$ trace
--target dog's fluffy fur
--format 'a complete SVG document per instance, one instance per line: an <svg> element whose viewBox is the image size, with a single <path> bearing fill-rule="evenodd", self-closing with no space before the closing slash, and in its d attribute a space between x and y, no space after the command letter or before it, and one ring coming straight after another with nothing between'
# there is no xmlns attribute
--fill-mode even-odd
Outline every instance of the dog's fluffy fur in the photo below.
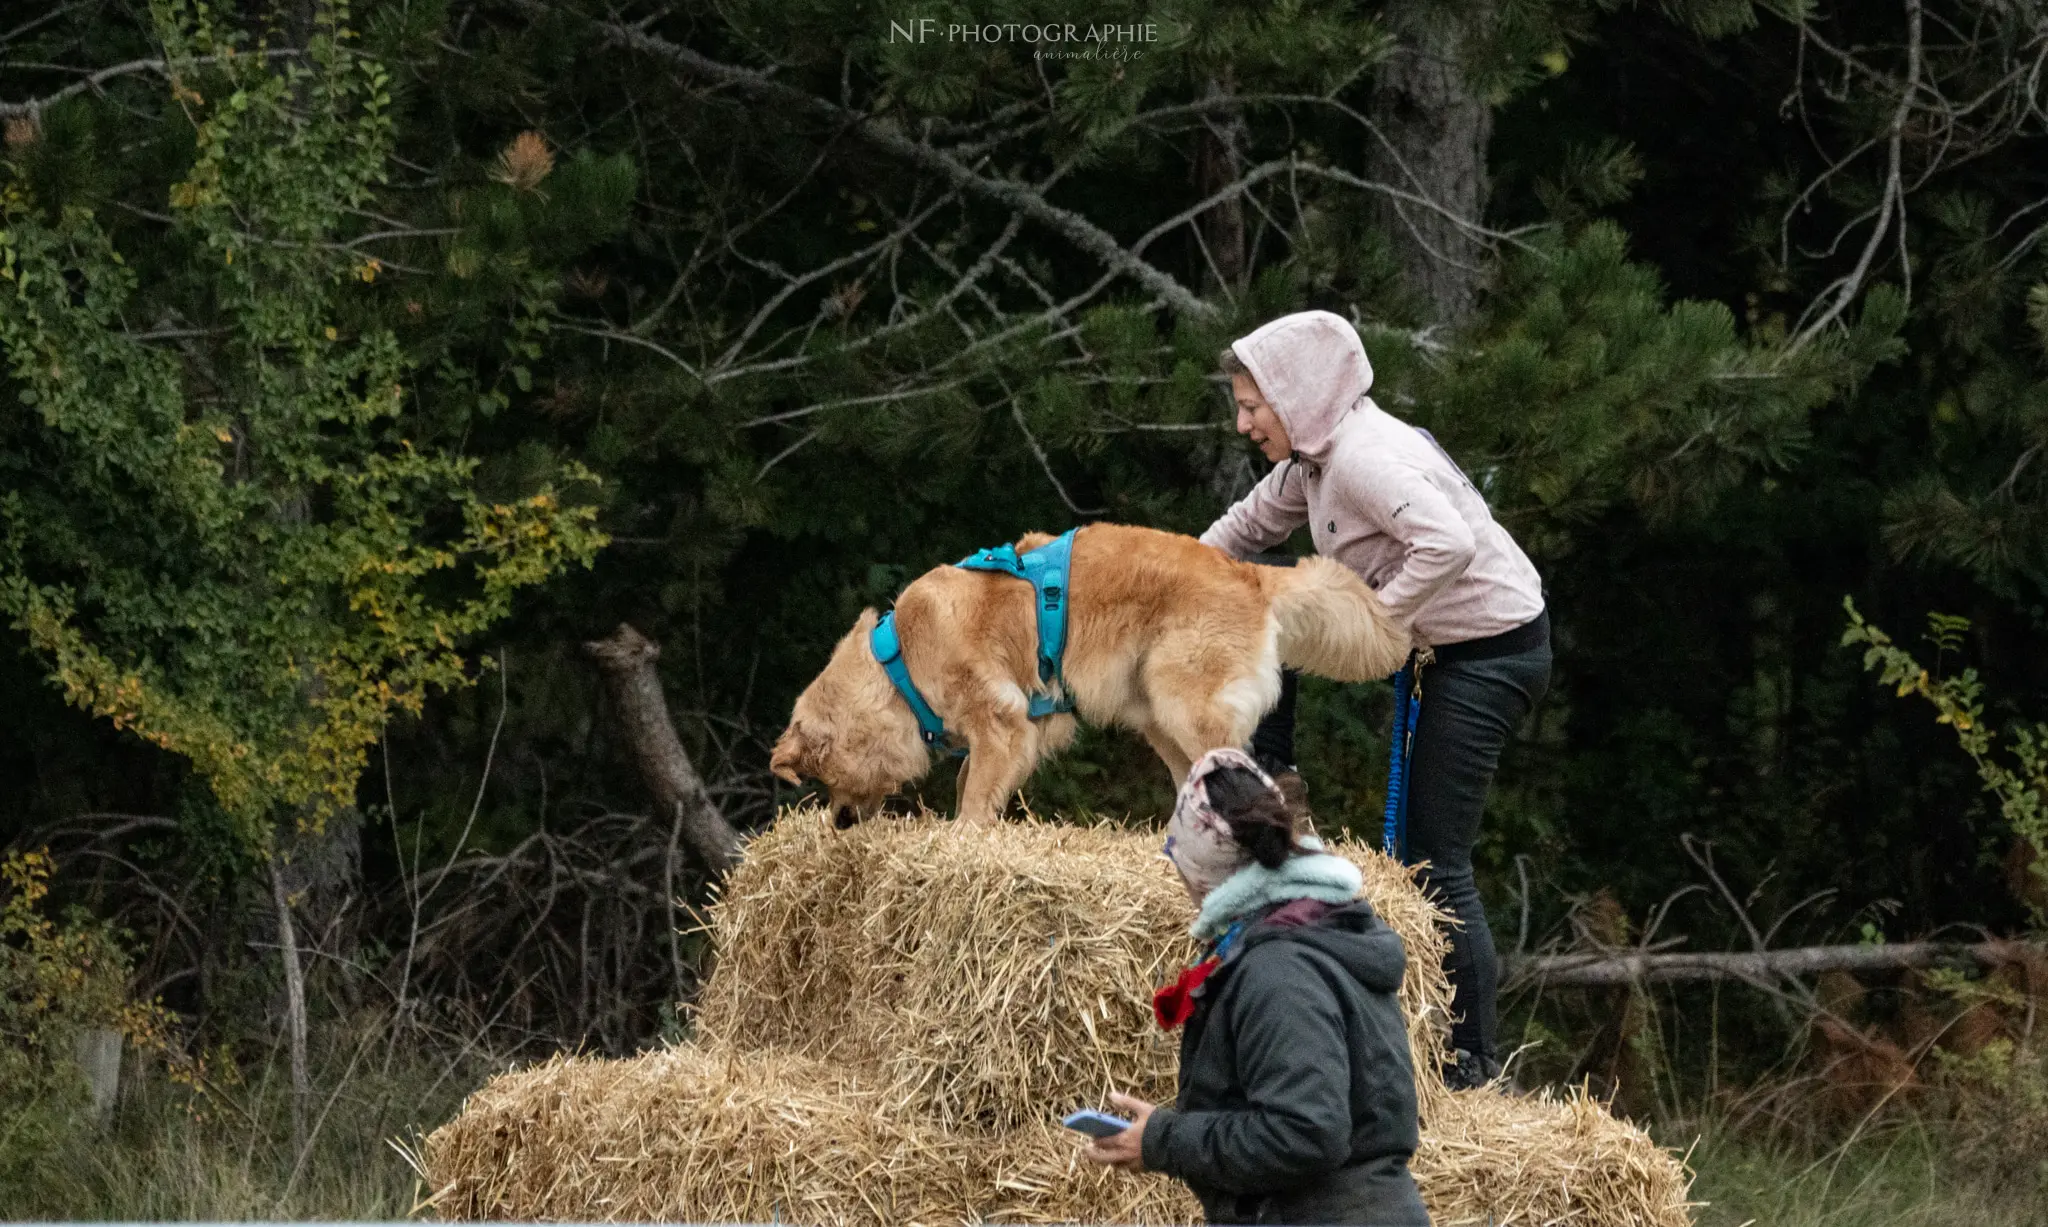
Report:
<svg viewBox="0 0 2048 1227"><path fill-rule="evenodd" d="M1347 682L1388 676L1405 661L1410 639L1358 575L1331 559L1309 558L1290 568L1241 563L1189 537L1139 527L1099 524L1082 528L1073 544L1064 682L1078 715L1092 723L1122 725L1143 735L1179 782L1197 758L1212 748L1243 745L1279 695L1282 665ZM1072 714L1029 720L1026 695L1036 683L1036 625L1032 588L1014 577L941 565L910 583L895 604L904 657L913 681L954 738L969 749L958 792L961 818L993 822L1042 758L1069 745L1078 727ZM911 708L892 686L868 644L879 614L869 608L837 645L827 666L796 700L792 720L775 745L770 769L793 784L809 776L825 783L841 825L869 815L892 792L929 771L930 759ZM1053 539L1034 532L1016 544L1024 552Z"/></svg>

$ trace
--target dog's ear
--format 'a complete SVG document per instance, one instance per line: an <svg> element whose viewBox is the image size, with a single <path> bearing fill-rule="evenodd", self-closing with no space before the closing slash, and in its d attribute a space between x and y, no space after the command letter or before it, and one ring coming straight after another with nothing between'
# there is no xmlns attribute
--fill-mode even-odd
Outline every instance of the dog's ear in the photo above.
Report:
<svg viewBox="0 0 2048 1227"><path fill-rule="evenodd" d="M793 786L802 786L802 780L798 767L802 757L800 746L800 733L797 725L793 724L782 733L773 747L770 763L771 774Z"/></svg>
<svg viewBox="0 0 2048 1227"><path fill-rule="evenodd" d="M816 778L821 762L830 749L830 738L813 738L801 724L793 721L778 739L772 751L770 769L773 775L795 786L801 786L804 776Z"/></svg>

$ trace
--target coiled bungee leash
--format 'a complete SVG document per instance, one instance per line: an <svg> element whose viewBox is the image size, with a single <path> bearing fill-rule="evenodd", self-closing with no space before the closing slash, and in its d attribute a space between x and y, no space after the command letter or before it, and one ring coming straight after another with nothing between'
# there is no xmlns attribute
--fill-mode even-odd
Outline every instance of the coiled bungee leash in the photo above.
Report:
<svg viewBox="0 0 2048 1227"><path fill-rule="evenodd" d="M1433 649L1410 653L1408 661L1394 676L1395 699L1393 725L1390 738L1389 772L1383 826L1383 849L1387 855L1404 864L1408 863L1407 834L1408 800L1414 737L1418 726L1422 699L1421 669L1434 660Z"/></svg>

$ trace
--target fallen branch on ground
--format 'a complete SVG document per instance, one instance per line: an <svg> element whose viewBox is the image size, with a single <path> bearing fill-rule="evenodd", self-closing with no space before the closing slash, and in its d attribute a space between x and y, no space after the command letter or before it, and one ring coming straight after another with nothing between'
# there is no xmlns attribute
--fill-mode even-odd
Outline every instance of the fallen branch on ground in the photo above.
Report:
<svg viewBox="0 0 2048 1227"><path fill-rule="evenodd" d="M2005 940L1970 943L1932 941L1804 947L1744 952L1630 952L1614 951L1528 956L1510 962L1507 987L1532 985L1598 987L1650 982L1737 980L1768 987L1782 983L1784 978L1833 971L1861 972L1974 964L1992 968L2047 948L2037 943Z"/></svg>

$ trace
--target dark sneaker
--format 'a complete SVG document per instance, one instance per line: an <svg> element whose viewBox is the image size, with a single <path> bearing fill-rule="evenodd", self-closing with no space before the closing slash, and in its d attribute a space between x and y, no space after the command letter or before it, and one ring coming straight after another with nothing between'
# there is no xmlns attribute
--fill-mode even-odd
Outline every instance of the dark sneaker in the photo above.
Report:
<svg viewBox="0 0 2048 1227"><path fill-rule="evenodd" d="M1444 1082L1447 1088L1453 1090L1466 1090L1480 1088L1494 1081L1501 1073L1501 1065L1498 1060L1459 1049L1454 1052L1454 1063L1445 1065L1442 1070Z"/></svg>

